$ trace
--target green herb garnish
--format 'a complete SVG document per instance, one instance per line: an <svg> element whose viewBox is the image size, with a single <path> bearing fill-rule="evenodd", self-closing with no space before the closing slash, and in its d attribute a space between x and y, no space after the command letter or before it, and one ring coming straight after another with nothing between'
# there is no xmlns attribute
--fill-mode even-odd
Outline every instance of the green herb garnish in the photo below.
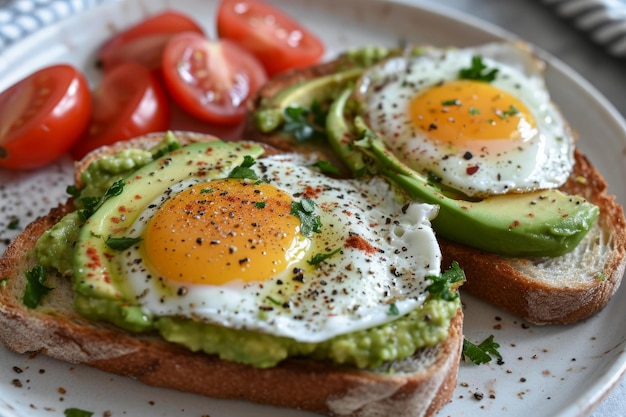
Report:
<svg viewBox="0 0 626 417"><path fill-rule="evenodd" d="M121 251L128 249L143 239L140 237L133 238L123 237L118 238L112 237L108 237L105 242L105 243L109 248L114 250Z"/></svg>
<svg viewBox="0 0 626 417"><path fill-rule="evenodd" d="M461 283L465 281L465 275L463 270L462 270L457 262L453 262L450 268L442 273L440 276L432 276L426 277L433 282L427 287L427 291L445 301L451 301L456 299L459 295L456 289Z"/></svg>
<svg viewBox="0 0 626 417"><path fill-rule="evenodd" d="M322 160L320 160L315 163L312 166L319 168L323 173L338 174L340 174L341 170L337 167L328 161Z"/></svg>
<svg viewBox="0 0 626 417"><path fill-rule="evenodd" d="M399 311L396 304L395 303L391 303L389 307L389 314L394 316L398 316L399 315Z"/></svg>
<svg viewBox="0 0 626 417"><path fill-rule="evenodd" d="M255 202L254 204L257 209L262 209L266 207L266 202L262 201L260 202Z"/></svg>
<svg viewBox="0 0 626 417"><path fill-rule="evenodd" d="M97 209L103 205L105 201L115 196L119 196L123 191L125 183L123 179L120 179L112 184L109 188L101 198L95 197L86 197L81 199L84 209L77 211L83 220L87 220Z"/></svg>
<svg viewBox="0 0 626 417"><path fill-rule="evenodd" d="M303 235L308 237L312 235L312 233L320 233L321 229L321 222L319 216L314 214L315 208L315 201L305 198L298 202L292 202L291 207L291 214L297 216L301 221L301 231Z"/></svg>
<svg viewBox="0 0 626 417"><path fill-rule="evenodd" d="M19 220L18 218L14 218L10 220L7 226L7 229L10 230L17 230L19 227Z"/></svg>
<svg viewBox="0 0 626 417"><path fill-rule="evenodd" d="M519 113L519 110L512 105L510 105L509 109L505 111L504 111L500 114L500 118L503 119L510 116L513 116Z"/></svg>
<svg viewBox="0 0 626 417"><path fill-rule="evenodd" d="M76 408L69 408L65 410L64 409L64 413L65 417L89 417L93 416L93 412L91 412L83 410Z"/></svg>
<svg viewBox="0 0 626 417"><path fill-rule="evenodd" d="M495 336L491 335L478 345L476 345L466 339L463 342L462 354L465 361L476 364L481 364L490 362L493 356L500 360L503 358L497 349L501 346L497 343L493 341L494 337Z"/></svg>
<svg viewBox="0 0 626 417"><path fill-rule="evenodd" d="M244 161L240 165L233 168L229 174L228 178L235 179L251 179L255 180L258 179L257 175L254 170L250 168L256 163L255 159L249 155L244 155Z"/></svg>
<svg viewBox="0 0 626 417"><path fill-rule="evenodd" d="M311 265L318 265L325 260L341 251L341 248L339 248L327 253L319 253L315 255L309 260L307 262Z"/></svg>
<svg viewBox="0 0 626 417"><path fill-rule="evenodd" d="M26 278L26 284L23 299L23 303L29 308L33 309L39 306L40 303L44 296L48 294L53 289L44 285L46 278L46 273L44 267L39 265L25 272Z"/></svg>
<svg viewBox="0 0 626 417"><path fill-rule="evenodd" d="M3 278L1 278L0 281L0 288L3 287L4 287L8 284L9 280L9 278L7 277Z"/></svg>
<svg viewBox="0 0 626 417"><path fill-rule="evenodd" d="M152 157L155 160L164 156L173 151L181 148L181 146L180 142L176 140L171 140L173 141L168 141L166 145L160 148L153 152Z"/></svg>
<svg viewBox="0 0 626 417"><path fill-rule="evenodd" d="M203 194L210 193L214 192L214 189L210 188L204 188L200 190L200 193Z"/></svg>
<svg viewBox="0 0 626 417"><path fill-rule="evenodd" d="M467 68L462 68L459 72L459 78L462 79L474 80L478 81L489 82L493 81L496 77L499 69L495 68L488 70L486 65L483 62L482 58L478 56L474 56L472 59L471 66Z"/></svg>
<svg viewBox="0 0 626 417"><path fill-rule="evenodd" d="M461 104L460 100L456 99L452 99L450 100L446 100L441 103L444 106L460 106Z"/></svg>
<svg viewBox="0 0 626 417"><path fill-rule="evenodd" d="M283 131L291 134L299 141L303 141L318 138L326 138L325 122L326 118L326 114L319 103L316 101L312 104L310 109L298 106L289 106L284 111L284 118Z"/></svg>

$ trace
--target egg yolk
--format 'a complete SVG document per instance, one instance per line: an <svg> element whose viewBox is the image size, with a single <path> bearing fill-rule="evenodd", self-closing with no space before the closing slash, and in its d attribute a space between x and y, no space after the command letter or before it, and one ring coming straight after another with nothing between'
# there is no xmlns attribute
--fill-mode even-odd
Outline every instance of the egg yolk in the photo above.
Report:
<svg viewBox="0 0 626 417"><path fill-rule="evenodd" d="M513 95L486 82L466 80L455 80L432 87L417 95L411 101L409 107L410 116L414 124L426 132L430 138L447 143L458 145L467 145L473 141L496 140L526 140L533 136L536 128L536 121L525 104Z"/></svg>
<svg viewBox="0 0 626 417"><path fill-rule="evenodd" d="M177 194L164 203L149 222L143 240L145 254L150 264L162 276L170 280L187 283L220 285L232 281L263 281L284 270L293 262L303 257L308 241L300 232L300 219L291 213L292 198L289 194L267 183L253 184L238 179L223 179L193 186Z"/></svg>

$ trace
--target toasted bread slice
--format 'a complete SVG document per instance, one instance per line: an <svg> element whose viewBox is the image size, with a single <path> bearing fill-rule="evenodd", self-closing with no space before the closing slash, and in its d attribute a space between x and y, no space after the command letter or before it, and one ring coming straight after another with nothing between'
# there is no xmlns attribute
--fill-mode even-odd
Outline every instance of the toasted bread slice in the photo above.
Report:
<svg viewBox="0 0 626 417"><path fill-rule="evenodd" d="M13 241L0 260L0 277L8 278L0 288L0 339L10 349L20 353L39 352L64 361L88 365L109 372L135 378L149 385L171 388L218 398L236 399L306 410L333 416L431 416L450 400L455 387L463 339L462 332L463 313L460 309L451 323L448 338L438 346L419 350L410 358L388 364L382 369L362 371L308 359L289 359L272 368L262 369L221 360L216 356L193 352L165 341L155 334L134 334L106 323L94 322L78 315L72 309L73 294L70 280L59 275L48 275L46 285L54 288L37 309L28 309L22 302L26 281L25 272L36 264L33 248L39 236L74 208L69 201L32 223ZM116 151L125 146L149 148L160 140L162 135L151 136L97 150L76 166L79 172L96 156ZM214 139L203 135L177 133L184 142Z"/></svg>
<svg viewBox="0 0 626 417"><path fill-rule="evenodd" d="M467 280L462 289L496 306L509 311L534 324L568 324L587 318L604 307L620 285L626 263L626 233L623 209L607 191L607 184L601 175L579 149L575 149L575 165L569 179L561 188L565 193L581 195L601 208L597 223L574 251L563 256L552 258L525 259L505 257L479 250L439 238L445 265L457 260L466 273ZM338 67L345 68L346 62L339 60L312 67L281 74L268 82L249 103L244 135L248 139L270 144L285 151L314 152L336 163L338 158L327 143L320 141L300 143L290 136L280 132L261 133L257 128L253 113L262 103L284 88L309 79L333 73Z"/></svg>

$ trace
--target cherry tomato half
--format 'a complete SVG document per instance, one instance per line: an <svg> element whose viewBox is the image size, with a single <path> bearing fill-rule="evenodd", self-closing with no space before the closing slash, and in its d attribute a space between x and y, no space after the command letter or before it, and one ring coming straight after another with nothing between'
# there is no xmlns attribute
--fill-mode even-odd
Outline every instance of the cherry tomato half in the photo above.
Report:
<svg viewBox="0 0 626 417"><path fill-rule="evenodd" d="M295 20L276 8L259 0L222 0L218 8L217 17L217 31L220 37L230 39L240 44L250 51L261 61L267 72L271 76L288 69L305 67L317 63L324 53L324 46L320 39Z"/></svg>
<svg viewBox="0 0 626 417"><path fill-rule="evenodd" d="M100 84L94 91L92 95L93 108L90 123L85 134L71 151L72 156L76 159L80 159L88 152L98 147L153 132L167 130L170 122L170 110L167 96L155 75L148 68L133 62L129 62L117 66L104 76Z"/></svg>
<svg viewBox="0 0 626 417"><path fill-rule="evenodd" d="M174 100L183 110L204 121L221 124L233 124L242 120L245 115L245 102L267 79L264 69L255 57L232 41L225 40L211 41L195 33L185 33L173 37L167 45L164 52L162 69L164 82L168 91Z"/></svg>
<svg viewBox="0 0 626 417"><path fill-rule="evenodd" d="M105 72L122 63L131 61L140 63L152 70L160 67L163 48L171 37L178 33L191 31L204 34L203 29L191 18L178 12L169 10L150 17L127 29L117 34L100 47L98 54L98 58Z"/></svg>
<svg viewBox="0 0 626 417"><path fill-rule="evenodd" d="M76 68L63 64L44 68L18 82L0 94L0 167L15 169L33 169L46 165L68 151L84 132L87 126L91 109L90 90L86 80Z"/></svg>

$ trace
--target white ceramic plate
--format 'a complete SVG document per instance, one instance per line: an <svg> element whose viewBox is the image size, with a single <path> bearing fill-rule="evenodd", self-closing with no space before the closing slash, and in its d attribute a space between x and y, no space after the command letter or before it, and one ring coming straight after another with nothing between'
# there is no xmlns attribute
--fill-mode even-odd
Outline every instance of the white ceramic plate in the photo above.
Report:
<svg viewBox="0 0 626 417"><path fill-rule="evenodd" d="M604 311L577 325L539 327L531 326L508 314L465 295L466 315L465 332L468 339L479 342L492 333L501 346L504 363L478 366L462 364L453 401L442 410L440 416L520 416L532 413L534 417L570 417L587 415L626 370L626 332L621 319L626 316L626 289L622 288ZM75 407L93 412L95 416L200 416L223 417L246 416L309 416L313 414L234 401L217 400L145 386L133 380L107 374L82 366L75 366L38 356L17 355L0 347L0 416L12 417L63 415L65 409ZM322 36L329 48L329 58L349 46L375 43L390 45L402 40L464 46L513 36L500 29L446 9L439 9L416 2L398 3L370 0L283 0L276 3ZM159 9L173 7L190 13L206 26L208 33L213 33L213 11L216 1L172 0L122 0L108 4L53 25L7 49L0 56L0 91L39 67L55 62L70 61L82 68L94 83L99 76L92 62L96 46L117 29L126 26ZM551 57L546 57L550 63L546 76L554 98L581 137L580 146L602 171L621 203L626 202L625 124L616 111L585 81ZM71 164L66 160L31 175L0 171L0 253L19 230L8 230L12 219L18 219L20 228L64 199L65 186L71 182Z"/></svg>

